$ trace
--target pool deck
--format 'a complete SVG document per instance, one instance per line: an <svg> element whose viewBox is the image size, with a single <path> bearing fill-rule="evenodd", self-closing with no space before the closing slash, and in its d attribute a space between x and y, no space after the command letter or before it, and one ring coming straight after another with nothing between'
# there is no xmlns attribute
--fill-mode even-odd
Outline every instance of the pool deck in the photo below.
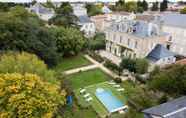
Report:
<svg viewBox="0 0 186 118"><path fill-rule="evenodd" d="M107 82L105 82L93 85L88 86L83 89L86 89L86 93L88 93L91 95L89 96L93 98L93 100L89 102L86 102L84 98L83 99L83 95L81 95L79 91L80 91L80 89L76 90L75 89L75 94L78 100L80 105L85 107L89 106L93 107L93 108L98 115L102 118L104 118L112 113L108 111L108 110L97 97L95 93L97 88L102 88L106 90L111 91L113 95L114 96L124 104L126 106L123 106L120 108L114 110L113 112L115 112L119 110L127 108L126 104L127 102L127 100L124 94L124 92L121 92L117 91L117 88L114 88L113 85L109 85L107 80Z"/></svg>

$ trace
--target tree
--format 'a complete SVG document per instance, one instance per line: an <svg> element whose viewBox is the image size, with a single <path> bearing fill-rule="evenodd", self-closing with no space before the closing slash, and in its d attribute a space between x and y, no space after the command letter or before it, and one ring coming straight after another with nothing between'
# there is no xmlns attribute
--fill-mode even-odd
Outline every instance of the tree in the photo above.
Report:
<svg viewBox="0 0 186 118"><path fill-rule="evenodd" d="M162 71L156 74L152 77L152 81L149 84L149 86L153 89L161 91L167 93L171 95L177 95L175 96L184 95L186 94L186 66L184 65L174 65L170 67L165 70L160 70Z"/></svg>
<svg viewBox="0 0 186 118"><path fill-rule="evenodd" d="M71 26L75 26L75 24L77 21L77 17L73 14L73 10L71 5L67 2L65 2L61 4L61 6L55 9L56 15L56 16L50 19L49 22L50 24L54 24L55 25L67 27Z"/></svg>
<svg viewBox="0 0 186 118"><path fill-rule="evenodd" d="M58 87L42 81L39 76L32 74L27 74L23 75L15 73L11 74L0 74L0 84L0 107L1 111L0 113L0 117L5 118L11 118L15 117L20 118L52 118L54 113L56 113L59 104L60 105L64 105L65 103L65 94L67 94L63 91L58 92L60 91Z"/></svg>
<svg viewBox="0 0 186 118"><path fill-rule="evenodd" d="M66 56L75 55L79 53L82 49L84 45L85 41L85 39L83 35L78 29L70 27L69 28L59 27L60 28L55 28L51 29L56 38L55 38L56 40L57 50L59 53L63 53Z"/></svg>
<svg viewBox="0 0 186 118"><path fill-rule="evenodd" d="M132 1L125 3L124 8L125 11L130 12L136 12L137 10L137 3Z"/></svg>
<svg viewBox="0 0 186 118"><path fill-rule="evenodd" d="M152 7L151 10L154 11L158 11L159 9L159 3L158 2L154 2Z"/></svg>
<svg viewBox="0 0 186 118"><path fill-rule="evenodd" d="M142 6L145 12L146 11L148 10L148 2L147 4L146 0L143 0L142 5Z"/></svg>
<svg viewBox="0 0 186 118"><path fill-rule="evenodd" d="M2 51L11 50L24 51L36 54L37 55L42 59L50 66L54 65L57 63L58 57L56 46L56 41L55 43L54 37L50 31L49 33L49 29L44 26L44 25L39 19L36 15L27 12L27 10L22 7L17 7L11 8L9 12L5 12L1 13L0 22L0 50Z"/></svg>
<svg viewBox="0 0 186 118"><path fill-rule="evenodd" d="M3 54L0 58L0 73L19 73L21 74L30 73L39 75L43 80L52 81L56 80L55 79L54 76L54 72L47 69L47 65L42 61L35 55L23 52L22 53L10 52L9 53Z"/></svg>
<svg viewBox="0 0 186 118"><path fill-rule="evenodd" d="M97 5L91 4L87 4L86 6L87 12L89 16L94 16L100 14L102 14L102 8L101 10L102 7Z"/></svg>
<svg viewBox="0 0 186 118"><path fill-rule="evenodd" d="M127 69L132 72L136 72L136 67L135 69L136 61L133 59L127 58L123 58L120 64L120 67L123 69Z"/></svg>
<svg viewBox="0 0 186 118"><path fill-rule="evenodd" d="M144 11L143 4L142 6L143 3L139 0L137 2L137 12L139 13L143 13Z"/></svg>
<svg viewBox="0 0 186 118"><path fill-rule="evenodd" d="M106 49L105 48L105 35L101 33L97 33L93 38L94 39L87 40L87 44L89 49L94 50Z"/></svg>
<svg viewBox="0 0 186 118"><path fill-rule="evenodd" d="M146 59L137 59L136 61L136 65L135 69L136 67L136 72L140 74L145 74L148 70L149 63L148 62Z"/></svg>
<svg viewBox="0 0 186 118"><path fill-rule="evenodd" d="M186 14L186 7L184 7L184 8L180 10L181 15L182 14Z"/></svg>
<svg viewBox="0 0 186 118"><path fill-rule="evenodd" d="M160 11L166 11L166 10L168 7L168 1L167 0L163 0L163 2L161 2L160 7Z"/></svg>

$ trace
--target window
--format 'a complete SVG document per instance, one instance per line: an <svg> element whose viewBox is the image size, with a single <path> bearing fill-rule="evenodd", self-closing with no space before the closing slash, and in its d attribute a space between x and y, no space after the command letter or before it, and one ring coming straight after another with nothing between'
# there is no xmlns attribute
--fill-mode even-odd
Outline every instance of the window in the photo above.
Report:
<svg viewBox="0 0 186 118"><path fill-rule="evenodd" d="M113 40L117 39L116 38L116 35L114 33L113 35Z"/></svg>
<svg viewBox="0 0 186 118"><path fill-rule="evenodd" d="M138 44L137 40L135 43L135 48L137 48Z"/></svg>
<svg viewBox="0 0 186 118"><path fill-rule="evenodd" d="M120 36L120 43L122 43L122 36Z"/></svg>
<svg viewBox="0 0 186 118"><path fill-rule="evenodd" d="M129 38L127 42L128 46L130 45L130 40Z"/></svg>

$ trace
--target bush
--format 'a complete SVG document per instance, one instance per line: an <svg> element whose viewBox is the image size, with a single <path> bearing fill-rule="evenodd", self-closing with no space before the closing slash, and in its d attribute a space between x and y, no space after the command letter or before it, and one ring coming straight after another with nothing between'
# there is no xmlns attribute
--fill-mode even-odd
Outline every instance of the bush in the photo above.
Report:
<svg viewBox="0 0 186 118"><path fill-rule="evenodd" d="M98 54L92 51L88 51L88 54L97 61L101 63L105 60Z"/></svg>
<svg viewBox="0 0 186 118"><path fill-rule="evenodd" d="M186 7L182 9L180 11L181 14L186 14Z"/></svg>
<svg viewBox="0 0 186 118"><path fill-rule="evenodd" d="M137 59L136 62L135 69L136 67L136 72L139 74L145 74L148 70L149 63L148 62L146 59Z"/></svg>
<svg viewBox="0 0 186 118"><path fill-rule="evenodd" d="M122 79L118 77L113 80L117 83L121 83L122 81Z"/></svg>
<svg viewBox="0 0 186 118"><path fill-rule="evenodd" d="M98 50L105 49L105 35L101 33L99 33L95 35L93 39L89 39L88 42L88 46L90 50Z"/></svg>

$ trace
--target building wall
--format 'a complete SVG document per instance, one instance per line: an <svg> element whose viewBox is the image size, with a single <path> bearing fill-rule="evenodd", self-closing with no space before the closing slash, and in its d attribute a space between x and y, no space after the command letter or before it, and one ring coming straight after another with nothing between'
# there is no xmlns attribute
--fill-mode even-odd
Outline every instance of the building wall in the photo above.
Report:
<svg viewBox="0 0 186 118"><path fill-rule="evenodd" d="M82 24L82 26L80 30L84 32L86 37L91 37L95 35L96 29L94 23L86 23Z"/></svg>
<svg viewBox="0 0 186 118"><path fill-rule="evenodd" d="M163 30L166 32L170 33L172 37L172 44L170 48L171 51L181 55L186 56L186 27L185 29L183 28L176 27L170 26L163 26Z"/></svg>
<svg viewBox="0 0 186 118"><path fill-rule="evenodd" d="M167 44L167 38L164 36L159 37L159 36L154 37L142 38L129 34L121 32L106 31L106 50L110 52L111 52L117 56L125 56L133 58L142 58L146 57L149 52L158 44L162 44L166 46Z"/></svg>

